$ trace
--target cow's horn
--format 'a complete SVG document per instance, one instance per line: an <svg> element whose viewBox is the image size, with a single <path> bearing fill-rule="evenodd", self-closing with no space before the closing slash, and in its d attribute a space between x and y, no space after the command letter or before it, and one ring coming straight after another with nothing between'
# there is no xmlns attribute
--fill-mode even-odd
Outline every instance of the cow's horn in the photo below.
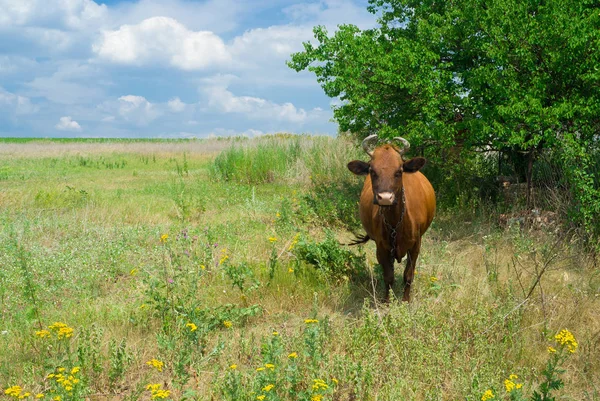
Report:
<svg viewBox="0 0 600 401"><path fill-rule="evenodd" d="M403 147L402 148L399 152L400 154L404 154L410 147L410 143L405 139L401 137L396 137L393 139L401 143L402 143Z"/></svg>
<svg viewBox="0 0 600 401"><path fill-rule="evenodd" d="M372 157L373 155L373 150L370 149L370 146L373 141L376 145L377 139L377 134L372 134L364 139L362 143L362 146L364 150L368 155Z"/></svg>

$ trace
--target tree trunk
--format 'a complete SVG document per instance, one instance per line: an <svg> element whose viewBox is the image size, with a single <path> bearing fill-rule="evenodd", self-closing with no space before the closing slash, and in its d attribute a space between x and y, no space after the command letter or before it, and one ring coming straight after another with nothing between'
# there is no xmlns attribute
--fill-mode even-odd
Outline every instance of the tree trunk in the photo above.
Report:
<svg viewBox="0 0 600 401"><path fill-rule="evenodd" d="M527 190L526 191L526 211L530 211L532 207L533 198L532 193L532 179L533 165L535 153L535 148L531 147L529 151L528 156L528 161L526 173Z"/></svg>

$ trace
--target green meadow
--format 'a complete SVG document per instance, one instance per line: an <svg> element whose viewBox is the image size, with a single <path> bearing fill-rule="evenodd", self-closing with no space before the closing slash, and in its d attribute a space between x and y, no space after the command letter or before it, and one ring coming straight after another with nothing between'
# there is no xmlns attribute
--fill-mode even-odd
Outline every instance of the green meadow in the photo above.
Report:
<svg viewBox="0 0 600 401"><path fill-rule="evenodd" d="M85 400L307 400L600 400L600 272L597 257L585 251L577 239L556 226L525 229L516 224L500 227L496 214L481 206L466 208L439 206L435 221L424 237L411 303L381 303L384 283L376 261L374 243L353 247L343 246L361 232L356 206L363 180L346 170L347 161L366 157L356 145L342 138L278 135L252 139L168 141L98 140L0 140L0 399ZM396 295L401 294L403 265L396 268Z"/></svg>

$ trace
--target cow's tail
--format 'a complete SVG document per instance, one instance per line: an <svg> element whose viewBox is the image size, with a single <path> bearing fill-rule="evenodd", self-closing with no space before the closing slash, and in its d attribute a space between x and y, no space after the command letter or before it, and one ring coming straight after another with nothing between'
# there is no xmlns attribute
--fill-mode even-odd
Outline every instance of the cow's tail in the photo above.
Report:
<svg viewBox="0 0 600 401"><path fill-rule="evenodd" d="M366 233L365 235L355 234L355 239L351 242L347 244L343 244L351 246L363 244L369 241L371 239Z"/></svg>

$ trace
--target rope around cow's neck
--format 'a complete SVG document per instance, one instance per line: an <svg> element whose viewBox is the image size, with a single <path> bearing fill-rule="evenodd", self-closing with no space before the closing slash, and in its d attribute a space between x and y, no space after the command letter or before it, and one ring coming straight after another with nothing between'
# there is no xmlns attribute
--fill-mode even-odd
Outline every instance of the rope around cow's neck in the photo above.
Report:
<svg viewBox="0 0 600 401"><path fill-rule="evenodd" d="M395 227L390 224L387 220L384 212L382 207L379 207L378 213L382 216L383 223L389 232L390 242L389 242L391 250L390 253L393 261L395 259L396 247L397 230L401 227L403 220L406 206L405 201L405 194L404 187L402 187L401 194L402 205L402 210L400 218Z"/></svg>

